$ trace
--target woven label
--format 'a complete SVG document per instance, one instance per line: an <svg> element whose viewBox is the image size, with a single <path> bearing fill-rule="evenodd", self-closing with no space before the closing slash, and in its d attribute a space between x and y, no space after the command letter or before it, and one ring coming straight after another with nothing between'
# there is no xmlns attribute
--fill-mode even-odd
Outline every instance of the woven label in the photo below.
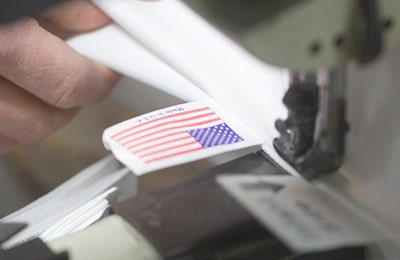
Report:
<svg viewBox="0 0 400 260"><path fill-rule="evenodd" d="M111 150L116 158L138 175L163 168L177 165L204 158L226 152L261 145L261 141L252 134L239 122L220 106L211 102L191 102L159 110L130 119L106 129L103 135L103 141L106 147Z"/></svg>

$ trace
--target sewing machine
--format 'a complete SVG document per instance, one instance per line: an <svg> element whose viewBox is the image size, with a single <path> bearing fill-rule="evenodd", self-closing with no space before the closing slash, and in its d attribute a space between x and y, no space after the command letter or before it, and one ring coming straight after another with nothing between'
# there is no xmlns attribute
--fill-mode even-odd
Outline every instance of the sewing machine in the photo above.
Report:
<svg viewBox="0 0 400 260"><path fill-rule="evenodd" d="M257 58L248 63L251 72L242 81L224 85L202 86L202 90L226 107L257 132L266 141L258 153L210 170L194 179L171 186L144 197L143 201L133 198L139 207L128 201L114 206L122 216L127 207L137 216L124 216L152 241L163 257L200 256L209 245L202 236L194 237L200 230L194 230L192 236L179 232L179 225L168 224L170 219L178 217L170 212L178 209L173 207L182 201L181 217L193 220L193 225L205 221L210 232L215 225L221 225L230 230L227 235L253 234L248 245L255 245L254 241L266 242L261 238L270 237L243 210L232 204L232 213L224 224L213 222L216 216L209 214L225 203L231 204L207 178L221 172L288 174L306 179L341 203L353 208L362 219L385 235L375 246L379 257L393 258L398 255L400 247L400 208L397 202L400 178L397 156L400 152L400 145L397 131L400 121L397 105L400 93L397 87L400 77L397 72L400 59L398 48L400 36L398 24L400 5L396 0L374 1L289 1L182 1L239 45ZM162 197L184 189L188 197L201 193L209 188L219 200L201 205L206 211L203 219L198 219L184 207L187 202L181 197L174 202ZM114 94L115 98L137 110L150 105L131 101L140 95L145 101L154 97L155 92L134 88L121 87ZM178 242L188 244L187 251L175 252L175 245L165 233L174 231L181 234ZM228 59L227 53L211 45L203 52ZM218 77L229 77L229 73L240 73L240 64L234 64L227 68L226 75L217 75L213 83L218 83ZM138 12L151 14L151 3L137 4ZM157 99L161 103L176 102L175 97L166 94L167 98ZM259 64L264 63L274 65L266 69L267 75L263 76ZM201 35L201 31L190 31L184 38ZM262 81L267 76L269 84L262 88L257 84ZM160 233L153 231L156 225L161 225ZM231 251L241 242L233 241ZM184 94L177 94L179 99L185 100ZM213 238L223 244L224 238ZM254 247L255 256L259 251L260 247ZM131 81L122 81L128 86ZM283 250L280 244L274 246ZM194 185L198 180L200 187Z"/></svg>
<svg viewBox="0 0 400 260"><path fill-rule="evenodd" d="M279 155L303 176L330 190L342 199L362 208L366 214L377 218L388 236L393 236L393 243L399 246L400 209L397 202L398 193L397 184L400 180L397 156L400 147L397 141L399 120L397 113L399 94L397 69L400 57L398 52L400 31L397 25L399 3L395 1L257 1L184 1L239 44L256 56L267 63L290 69L290 86L282 101L288 110L287 117L274 122L279 135L272 143Z"/></svg>

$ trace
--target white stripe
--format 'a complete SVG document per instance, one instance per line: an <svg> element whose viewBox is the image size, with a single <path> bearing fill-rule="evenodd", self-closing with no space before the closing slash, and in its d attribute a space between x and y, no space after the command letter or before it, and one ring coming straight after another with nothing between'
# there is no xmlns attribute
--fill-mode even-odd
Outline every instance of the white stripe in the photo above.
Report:
<svg viewBox="0 0 400 260"><path fill-rule="evenodd" d="M169 150L168 150L164 152L157 153L152 155L140 157L142 158L142 160L146 161L154 159L160 157L162 157L185 151L188 150L189 150L202 147L199 143L194 143L196 144L192 144Z"/></svg>
<svg viewBox="0 0 400 260"><path fill-rule="evenodd" d="M184 132L179 134L171 136L167 136L163 138L158 139L154 141L148 142L146 142L137 146L130 148L130 150L135 151L136 151L147 148L158 144L161 143L177 139L190 136L188 133ZM131 145L126 145L129 146Z"/></svg>
<svg viewBox="0 0 400 260"><path fill-rule="evenodd" d="M166 125L155 128L126 138L119 141L119 142L129 146L137 144L151 139L156 138L162 137L169 134L182 132L193 128L193 126L184 126L190 124L196 124L205 121L219 118L215 116L211 116L209 117L193 120L187 122L181 123L171 123L170 125ZM211 123L206 124L202 124L196 127L200 128L205 127L209 127L218 124L222 123L222 120L218 120ZM174 129L167 129L171 127L174 127ZM138 138L138 140L132 140ZM159 131L162 132L155 133ZM179 127L182 126L184 127Z"/></svg>
<svg viewBox="0 0 400 260"><path fill-rule="evenodd" d="M182 140L177 141L162 145L157 146L150 149L139 152L136 152L134 153L140 157L141 157L144 155L154 152L156 152L165 149L171 148L175 146L189 144L189 143L191 144L195 141L197 141L193 138Z"/></svg>
<svg viewBox="0 0 400 260"><path fill-rule="evenodd" d="M132 134L134 139L135 138L143 136L159 131L173 127L179 127L184 126L190 124L195 124L214 119L218 119L218 116L214 115L206 116L182 122L168 122L167 124L150 128L144 131L139 133L139 131L129 131L129 134L125 135L126 136L130 134ZM124 139L121 139L121 142L124 142ZM131 136L130 136L126 138L131 138ZM193 127L189 127L187 128L191 128ZM121 138L117 138L118 140Z"/></svg>

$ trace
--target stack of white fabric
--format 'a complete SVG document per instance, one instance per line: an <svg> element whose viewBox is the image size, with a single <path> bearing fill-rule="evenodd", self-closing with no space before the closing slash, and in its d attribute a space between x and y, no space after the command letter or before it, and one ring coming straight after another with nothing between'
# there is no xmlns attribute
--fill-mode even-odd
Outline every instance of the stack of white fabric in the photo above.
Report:
<svg viewBox="0 0 400 260"><path fill-rule="evenodd" d="M15 222L29 224L26 228L1 245L4 248L11 248L17 245L33 238L38 237L45 241L51 240L76 231L82 230L100 218L108 207L110 199L117 199L119 192L121 197L132 196L137 192L136 177L126 168L119 169L120 165L113 157L107 157L88 167L50 192L24 207L0 220L0 222L11 223ZM121 182L124 182L124 187L129 185L129 189L119 189Z"/></svg>

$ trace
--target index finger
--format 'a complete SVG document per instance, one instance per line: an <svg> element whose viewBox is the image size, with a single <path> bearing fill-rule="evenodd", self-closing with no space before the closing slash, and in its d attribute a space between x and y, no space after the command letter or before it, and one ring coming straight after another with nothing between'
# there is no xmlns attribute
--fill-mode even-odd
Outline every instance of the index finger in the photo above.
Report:
<svg viewBox="0 0 400 260"><path fill-rule="evenodd" d="M44 29L33 19L25 19L6 26L0 26L0 75L1 75L39 98L52 105L61 108L70 108L93 103L107 95L118 78L116 74L106 67L87 58L82 56L76 52L64 42Z"/></svg>

